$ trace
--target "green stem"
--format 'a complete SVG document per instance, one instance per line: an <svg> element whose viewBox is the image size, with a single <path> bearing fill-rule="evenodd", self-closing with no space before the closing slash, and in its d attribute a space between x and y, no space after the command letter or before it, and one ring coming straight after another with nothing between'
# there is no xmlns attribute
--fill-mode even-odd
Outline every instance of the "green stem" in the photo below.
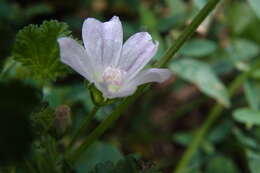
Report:
<svg viewBox="0 0 260 173"><path fill-rule="evenodd" d="M91 114L87 115L85 119L78 130L77 130L75 134L72 138L70 143L68 147L68 150L72 149L71 148L74 144L79 136L83 134L87 129L89 127L90 123L93 119L100 107L98 106L94 106L94 107L90 113Z"/></svg>
<svg viewBox="0 0 260 173"><path fill-rule="evenodd" d="M182 158L178 164L174 172L175 173L181 173L185 172L185 170L195 152L196 152L202 140L203 140L207 133L209 129L220 116L224 108L223 106L217 103L213 108L209 114L208 117L196 134L193 140L186 151L185 152ZM236 91L241 85L252 73L260 67L260 60L258 60L250 69L250 70L245 72L241 74L230 84L229 89L229 94L230 98L234 95Z"/></svg>
<svg viewBox="0 0 260 173"><path fill-rule="evenodd" d="M131 104L135 101L137 97L141 95L144 92L141 92L149 87L147 86L148 85L140 87L140 88L134 95L127 98L122 101L122 103L120 103L104 121L98 126L94 130L89 136L87 136L81 146L78 148L76 150L73 154L68 156L68 160L73 164L79 157L82 152L89 146L99 137L113 124L113 122L117 120L120 116L129 106Z"/></svg>
<svg viewBox="0 0 260 173"><path fill-rule="evenodd" d="M76 161L82 152L97 139L110 127L113 122L117 120L120 116L128 107L131 104L142 94L144 90L150 86L149 84L139 88L137 92L134 95L127 98L113 110L111 114L89 135L84 141L80 147L71 155L68 155L68 159L70 160L72 164ZM196 30L196 29L209 14L220 0L210 0L205 6L197 15L193 20L191 23L185 30L178 38L175 43L172 47L170 47L162 59L156 64L155 63L155 67L161 67L165 66L181 47L184 43Z"/></svg>
<svg viewBox="0 0 260 173"><path fill-rule="evenodd" d="M221 0L209 0L207 3L200 11L195 17L190 24L183 32L172 46L171 46L162 59L155 64L156 67L163 67L167 65L167 64L171 59L177 52L185 42L185 41L189 39L199 26L209 14L216 6L220 1Z"/></svg>

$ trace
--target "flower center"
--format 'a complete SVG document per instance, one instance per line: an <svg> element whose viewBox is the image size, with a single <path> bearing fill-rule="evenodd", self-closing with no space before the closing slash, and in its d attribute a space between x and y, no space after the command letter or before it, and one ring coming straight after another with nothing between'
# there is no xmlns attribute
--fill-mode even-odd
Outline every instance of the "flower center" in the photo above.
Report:
<svg viewBox="0 0 260 173"><path fill-rule="evenodd" d="M104 71L102 77L104 81L108 84L113 86L114 87L120 87L122 85L123 79L124 76L126 72L120 69L111 67L107 67Z"/></svg>

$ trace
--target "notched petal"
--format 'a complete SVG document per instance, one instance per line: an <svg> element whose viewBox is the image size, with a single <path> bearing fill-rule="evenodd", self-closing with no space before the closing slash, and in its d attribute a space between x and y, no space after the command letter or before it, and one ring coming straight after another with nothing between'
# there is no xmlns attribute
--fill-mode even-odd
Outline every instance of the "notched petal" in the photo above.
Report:
<svg viewBox="0 0 260 173"><path fill-rule="evenodd" d="M93 18L87 18L84 22L82 31L82 35L84 43L84 45L89 56L92 60L94 63L96 69L100 72L107 66L114 65L118 60L119 59L122 47L123 38L123 34L122 25L118 17L116 16L115 16L108 21L103 23Z"/></svg>
<svg viewBox="0 0 260 173"><path fill-rule="evenodd" d="M139 32L141 33L137 33L132 36L125 42L123 46L122 53L118 66L126 71L130 74L129 78L133 78L151 59L156 53L158 48L159 43L156 40L155 43L149 33L145 32Z"/></svg>
<svg viewBox="0 0 260 173"><path fill-rule="evenodd" d="M104 22L102 25L102 35L103 39L102 62L104 67L111 66L115 66L119 59L121 52L123 41L123 31L121 22L117 16L115 16L108 21L109 22Z"/></svg>

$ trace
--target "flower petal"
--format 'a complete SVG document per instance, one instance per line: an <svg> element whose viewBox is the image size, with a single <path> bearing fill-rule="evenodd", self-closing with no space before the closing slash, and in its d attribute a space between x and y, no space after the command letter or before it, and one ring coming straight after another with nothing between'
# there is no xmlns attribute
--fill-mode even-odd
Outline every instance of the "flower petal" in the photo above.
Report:
<svg viewBox="0 0 260 173"><path fill-rule="evenodd" d="M125 84L125 86L121 88L118 92L114 93L110 93L106 91L107 97L110 98L125 97L134 94L137 89L138 86L146 83L153 82L158 82L160 83L166 80L170 77L172 73L170 70L166 69L153 68L151 69L145 70L141 72L134 78L130 82Z"/></svg>
<svg viewBox="0 0 260 173"><path fill-rule="evenodd" d="M148 69L141 72L126 85L131 86L133 86L132 87L141 85L147 83L152 82L156 82L160 83L166 80L170 77L172 73L171 71L167 69L155 68L150 68L152 69Z"/></svg>
<svg viewBox="0 0 260 173"><path fill-rule="evenodd" d="M145 70L141 72L134 78L130 81L124 84L124 86L118 91L114 93L109 92L104 85L101 89L101 92L102 90L104 96L111 99L114 98L125 97L134 94L137 89L138 86L146 83L153 82L158 82L160 83L166 80L170 77L172 73L170 70L166 69L154 68L150 68L152 69Z"/></svg>
<svg viewBox="0 0 260 173"><path fill-rule="evenodd" d="M103 68L102 63L102 54L101 47L103 47L102 32L102 23L99 21L93 18L88 18L84 21L82 31L82 36L84 44L84 46L86 50L88 55L91 59L95 68L95 70L100 72Z"/></svg>
<svg viewBox="0 0 260 173"><path fill-rule="evenodd" d="M69 66L80 74L91 82L93 82L92 79L92 70L91 63L88 58L83 46L82 46L74 40L68 37L61 37L63 38L59 38L58 41L60 47L60 51L61 61Z"/></svg>
<svg viewBox="0 0 260 173"><path fill-rule="evenodd" d="M156 53L158 46L158 42L154 43L149 33L145 32L139 32L141 33L137 33L132 36L124 43L120 60L118 66L129 74L130 74L128 78L130 79L134 77L150 60Z"/></svg>
<svg viewBox="0 0 260 173"><path fill-rule="evenodd" d="M105 67L115 64L119 58L121 52L123 36L122 25L118 17L114 16L110 21L106 22L103 23L93 18L89 18L84 21L82 32L83 41L88 54L95 64L95 68L97 68L98 72L103 72L104 68Z"/></svg>
<svg viewBox="0 0 260 173"><path fill-rule="evenodd" d="M104 41L103 60L103 65L106 66L114 66L116 65L118 61L120 56L123 43L123 32L122 25L118 17L116 16L114 16L110 21L106 22L103 23L103 37Z"/></svg>

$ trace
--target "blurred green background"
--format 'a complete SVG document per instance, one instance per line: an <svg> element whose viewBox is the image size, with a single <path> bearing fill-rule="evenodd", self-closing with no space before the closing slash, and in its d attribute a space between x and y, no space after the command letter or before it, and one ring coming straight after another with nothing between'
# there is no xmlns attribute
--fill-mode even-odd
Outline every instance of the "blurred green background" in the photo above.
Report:
<svg viewBox="0 0 260 173"><path fill-rule="evenodd" d="M153 89L145 94L129 107L127 112L102 137L97 143L87 150L83 157L77 164L76 170L80 173L86 173L93 169L96 164L108 160L115 162L130 154L140 158L140 167L144 170L154 166L166 173L171 172L181 158L183 152L190 143L197 128L201 126L216 101L225 106L229 105L226 88L235 77L244 71L248 70L260 54L260 4L258 0L223 0L210 16L203 22L192 37L183 47L171 62L170 67L174 73L171 79L162 84L153 85ZM55 19L68 24L73 36L81 40L81 29L84 19L88 17L95 17L102 21L106 21L115 15L120 17L123 25L125 40L135 32L148 31L160 44L160 48L152 62L157 61L182 32L182 31L208 0L75 0L71 1L57 0L0 0L0 46L1 90L0 100L1 116L0 141L1 146L8 147L1 138L7 133L17 133L19 126L12 123L18 119L16 117L4 118L14 110L19 110L14 115L25 117L27 123L28 112L24 111L26 104L33 113L46 107L53 109L65 104L71 109L72 125L69 134L73 133L83 119L90 111L93 106L89 93L84 85L84 79L70 69L69 75L60 78L41 87L41 83L33 78L28 77L28 72L22 65L13 62L12 53L16 35L19 30L30 24L41 24L45 20ZM187 173L259 173L260 167L260 114L259 110L260 102L260 70L257 70L242 86L235 96L230 100L231 106L221 114L223 115L210 130L190 164ZM99 111L91 128L93 128L109 114L116 104L112 104ZM18 143L30 142L34 136L24 138L32 133L25 131ZM4 165L10 151L6 149L6 153L0 152ZM35 101L41 97L43 101ZM28 150L21 148L21 152ZM6 122L9 126L3 126ZM7 94L18 91L14 94ZM26 85L27 89L23 90Z"/></svg>

